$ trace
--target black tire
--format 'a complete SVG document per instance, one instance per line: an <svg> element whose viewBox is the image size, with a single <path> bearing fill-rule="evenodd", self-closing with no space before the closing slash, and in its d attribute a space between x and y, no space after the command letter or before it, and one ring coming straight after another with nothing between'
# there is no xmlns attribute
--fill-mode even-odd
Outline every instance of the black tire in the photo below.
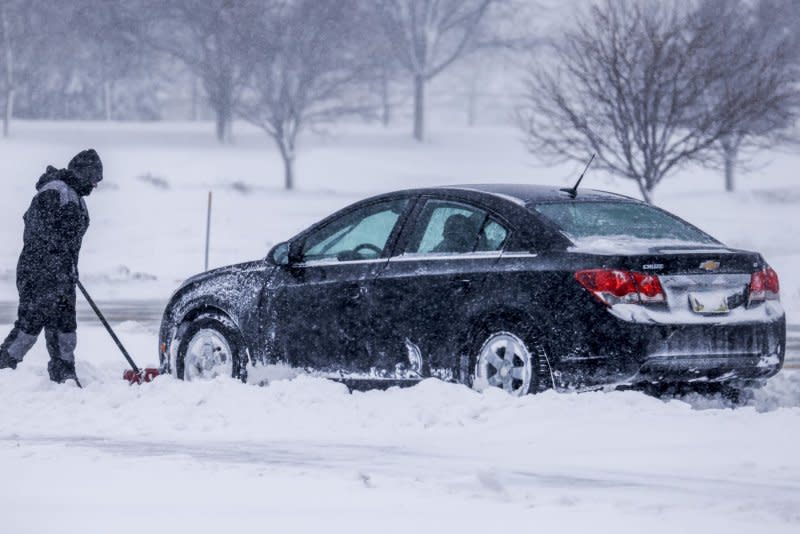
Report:
<svg viewBox="0 0 800 534"><path fill-rule="evenodd" d="M469 337L465 352L466 356L462 358L462 367L459 372L461 382L472 388L476 388L478 362L481 352L492 339L501 334L508 334L521 341L530 357L530 385L522 394L532 394L544 391L552 387L552 376L547 355L540 337L534 329L509 321L493 320L476 329Z"/></svg>
<svg viewBox="0 0 800 534"><path fill-rule="evenodd" d="M203 330L210 330L215 332L224 339L230 349L232 368L231 376L245 382L247 378L247 367L248 359L246 350L242 341L242 337L236 325L227 317L216 315L200 315L180 329L182 331L177 352L175 376L181 380L185 380L185 357L190 343L197 333Z"/></svg>

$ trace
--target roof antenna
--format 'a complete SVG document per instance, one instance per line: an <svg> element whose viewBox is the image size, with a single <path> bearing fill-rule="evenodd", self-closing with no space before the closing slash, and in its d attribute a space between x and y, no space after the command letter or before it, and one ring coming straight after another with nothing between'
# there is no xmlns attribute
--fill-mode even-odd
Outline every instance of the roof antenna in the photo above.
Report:
<svg viewBox="0 0 800 534"><path fill-rule="evenodd" d="M576 183L572 188L561 188L560 191L565 192L573 199L575 199L577 195L577 190L588 169L596 155L594 152L591 157Z"/></svg>

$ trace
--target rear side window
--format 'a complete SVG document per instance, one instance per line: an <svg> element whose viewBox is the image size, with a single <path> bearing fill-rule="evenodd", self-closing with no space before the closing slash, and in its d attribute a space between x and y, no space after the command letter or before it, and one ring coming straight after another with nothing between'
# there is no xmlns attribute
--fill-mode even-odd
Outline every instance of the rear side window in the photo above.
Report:
<svg viewBox="0 0 800 534"><path fill-rule="evenodd" d="M498 251L502 249L508 235L507 229L494 219L484 210L471 206L450 201L428 200L422 210L417 220L411 240L405 251L406 254L460 254L478 252Z"/></svg>
<svg viewBox="0 0 800 534"><path fill-rule="evenodd" d="M488 219L479 235L476 251L496 251L501 250L504 243L508 235L508 230L499 223L491 219Z"/></svg>
<svg viewBox="0 0 800 534"><path fill-rule="evenodd" d="M645 204L633 202L562 202L533 204L533 209L551 221L568 237L575 242L597 237L607 238L624 237L645 240L655 240L676 241L709 244L719 244L716 240L674 216Z"/></svg>

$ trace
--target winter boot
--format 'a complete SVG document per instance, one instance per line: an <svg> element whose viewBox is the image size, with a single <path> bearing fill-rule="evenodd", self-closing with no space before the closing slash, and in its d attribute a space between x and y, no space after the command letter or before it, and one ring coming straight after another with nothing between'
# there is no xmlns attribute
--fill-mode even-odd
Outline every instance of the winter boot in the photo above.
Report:
<svg viewBox="0 0 800 534"><path fill-rule="evenodd" d="M9 355L8 351L2 350L4 351L0 351L0 369L4 369L8 368L12 369L16 369L18 361Z"/></svg>
<svg viewBox="0 0 800 534"><path fill-rule="evenodd" d="M37 340L37 336L29 334L25 332L16 325L15 326L0 346L0 369L10 368L11 369L16 369L17 365L21 362L26 353L31 349Z"/></svg>
<svg viewBox="0 0 800 534"><path fill-rule="evenodd" d="M80 383L76 375L74 362L61 359L62 358L52 358L48 364L48 371L51 381L61 384L68 380L74 380L80 387Z"/></svg>

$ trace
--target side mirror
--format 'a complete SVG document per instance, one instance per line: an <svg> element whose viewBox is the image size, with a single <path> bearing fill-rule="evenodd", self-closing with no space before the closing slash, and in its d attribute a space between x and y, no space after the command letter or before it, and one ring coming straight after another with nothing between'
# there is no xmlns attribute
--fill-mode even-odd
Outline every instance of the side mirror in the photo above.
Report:
<svg viewBox="0 0 800 534"><path fill-rule="evenodd" d="M267 256L267 261L272 264L278 266L286 266L290 264L290 246L289 242L282 242L273 247L269 252Z"/></svg>

